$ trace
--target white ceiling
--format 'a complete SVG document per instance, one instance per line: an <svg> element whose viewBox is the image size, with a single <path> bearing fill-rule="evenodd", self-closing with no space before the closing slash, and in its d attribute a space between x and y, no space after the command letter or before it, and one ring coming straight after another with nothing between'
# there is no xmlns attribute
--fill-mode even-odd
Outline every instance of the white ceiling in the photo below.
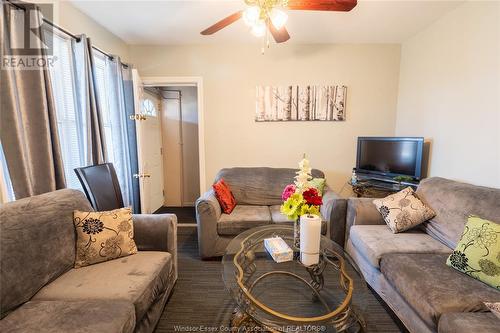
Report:
<svg viewBox="0 0 500 333"><path fill-rule="evenodd" d="M242 19L211 36L201 36L199 32L224 17L245 7L243 0L228 0L224 1L204 0L193 1L189 0L179 1L166 0L162 1L132 1L128 0L116 1L71 0L75 6L129 44L190 44L213 43L246 43L258 40L249 33ZM358 0L358 5L350 12L288 11L289 17L287 28L291 36L289 43L400 43L411 37L449 11L459 5L462 1L395 0L391 1Z"/></svg>

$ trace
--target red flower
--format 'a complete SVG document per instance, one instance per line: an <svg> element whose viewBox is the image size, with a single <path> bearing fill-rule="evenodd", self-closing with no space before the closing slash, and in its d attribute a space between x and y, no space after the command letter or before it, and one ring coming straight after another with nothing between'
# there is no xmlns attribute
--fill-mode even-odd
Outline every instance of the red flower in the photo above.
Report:
<svg viewBox="0 0 500 333"><path fill-rule="evenodd" d="M307 204L312 205L318 205L316 206L322 205L322 198L319 194L316 188L311 188L303 192L303 197Z"/></svg>

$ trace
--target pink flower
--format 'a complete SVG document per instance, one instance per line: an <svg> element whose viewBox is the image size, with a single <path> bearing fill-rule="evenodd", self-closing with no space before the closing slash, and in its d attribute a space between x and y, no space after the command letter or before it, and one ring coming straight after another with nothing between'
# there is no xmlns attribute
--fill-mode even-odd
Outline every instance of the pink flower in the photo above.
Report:
<svg viewBox="0 0 500 333"><path fill-rule="evenodd" d="M293 194L294 194L296 190L296 186L293 184L291 184L286 186L282 194L282 200L285 201Z"/></svg>

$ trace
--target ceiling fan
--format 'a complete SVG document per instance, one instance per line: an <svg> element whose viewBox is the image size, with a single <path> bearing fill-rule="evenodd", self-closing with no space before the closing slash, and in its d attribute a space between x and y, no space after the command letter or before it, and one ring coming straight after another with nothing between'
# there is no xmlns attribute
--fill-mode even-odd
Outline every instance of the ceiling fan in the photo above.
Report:
<svg viewBox="0 0 500 333"><path fill-rule="evenodd" d="M265 36L267 28L277 43L283 43L290 39L290 35L286 29L285 24L288 18L287 14L282 9L296 10L333 11L351 11L357 4L357 0L243 0L247 6L246 10L241 10L228 16L201 32L202 35L211 35L242 18L246 24L250 27L252 34L258 37Z"/></svg>

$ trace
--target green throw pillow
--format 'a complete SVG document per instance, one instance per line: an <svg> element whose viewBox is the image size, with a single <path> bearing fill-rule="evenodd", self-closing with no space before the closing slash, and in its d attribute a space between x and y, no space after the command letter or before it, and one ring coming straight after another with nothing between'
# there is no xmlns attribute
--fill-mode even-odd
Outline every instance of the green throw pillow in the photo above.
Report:
<svg viewBox="0 0 500 333"><path fill-rule="evenodd" d="M310 180L310 185L318 190L318 192L322 195L323 195L326 183L326 180L323 178L312 178L314 179Z"/></svg>
<svg viewBox="0 0 500 333"><path fill-rule="evenodd" d="M500 225L491 221L485 220L475 216L470 216L466 225L463 233L454 251L448 258L446 264L458 270L495 288L500 289Z"/></svg>

